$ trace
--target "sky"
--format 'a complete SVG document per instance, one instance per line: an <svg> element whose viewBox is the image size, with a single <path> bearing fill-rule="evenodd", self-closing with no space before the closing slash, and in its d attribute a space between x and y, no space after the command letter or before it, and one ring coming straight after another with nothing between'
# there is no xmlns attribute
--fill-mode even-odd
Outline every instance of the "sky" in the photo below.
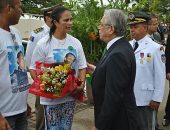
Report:
<svg viewBox="0 0 170 130"><path fill-rule="evenodd" d="M103 2L105 5L108 4L108 0L103 0ZM98 0L99 2L101 1L99 0ZM65 0L68 1L70 0Z"/></svg>
<svg viewBox="0 0 170 130"><path fill-rule="evenodd" d="M104 5L105 4L108 4L108 0L103 0ZM101 0L97 0L99 1Z"/></svg>

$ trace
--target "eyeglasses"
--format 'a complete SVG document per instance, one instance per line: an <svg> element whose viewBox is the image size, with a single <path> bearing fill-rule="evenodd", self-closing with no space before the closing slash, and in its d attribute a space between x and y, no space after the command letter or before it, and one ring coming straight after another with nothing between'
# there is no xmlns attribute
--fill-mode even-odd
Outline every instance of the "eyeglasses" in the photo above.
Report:
<svg viewBox="0 0 170 130"><path fill-rule="evenodd" d="M113 27L109 24L104 24L100 23L98 26L98 28L111 27Z"/></svg>

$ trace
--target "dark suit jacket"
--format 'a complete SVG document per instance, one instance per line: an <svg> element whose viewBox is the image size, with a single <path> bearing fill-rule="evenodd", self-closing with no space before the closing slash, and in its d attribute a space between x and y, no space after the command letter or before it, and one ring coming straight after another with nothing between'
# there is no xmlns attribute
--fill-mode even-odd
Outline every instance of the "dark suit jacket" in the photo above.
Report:
<svg viewBox="0 0 170 130"><path fill-rule="evenodd" d="M101 60L97 66L93 75L92 83L92 87L94 99L95 122L95 126L100 130L137 130L136 111L136 105L134 93L133 89L136 71L136 65L134 53L132 48L128 41L127 41L123 38L121 38L113 44L112 45L108 50L105 56Z"/></svg>
<svg viewBox="0 0 170 130"><path fill-rule="evenodd" d="M170 35L169 33L167 40L165 52L166 58L166 73L170 73Z"/></svg>

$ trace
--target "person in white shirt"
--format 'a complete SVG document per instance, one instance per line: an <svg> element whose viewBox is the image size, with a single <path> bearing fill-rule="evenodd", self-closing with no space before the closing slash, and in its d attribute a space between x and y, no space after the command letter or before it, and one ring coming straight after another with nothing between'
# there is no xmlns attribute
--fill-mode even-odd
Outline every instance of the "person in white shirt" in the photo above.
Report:
<svg viewBox="0 0 170 130"><path fill-rule="evenodd" d="M50 28L52 25L52 20L51 16L52 10L56 7L60 5L55 5L55 6L43 9L42 12L43 10L44 22L45 22L43 26L38 28L31 32L31 34L29 40L27 44L26 53L26 62L28 69L30 65L33 52L36 46L38 41L46 35L48 35L50 30ZM36 96L35 108L36 118L36 130L41 130L45 129L45 125L44 112L43 107L40 103L40 97L38 96Z"/></svg>
<svg viewBox="0 0 170 130"><path fill-rule="evenodd" d="M69 53L73 54L75 58L74 63L73 61L71 68L75 69L75 74L78 79L83 82L76 90L75 94L76 93L83 91L84 87L84 83L86 71L86 61L82 46L79 40L68 34L67 33L71 31L72 24L72 17L71 13L68 9L63 6L58 6L53 10L51 15L52 19L52 26L50 29L49 35L47 35L38 42L32 56L30 68L30 71L33 78L35 78L36 62L38 61L48 63L63 63L66 55ZM74 99L70 96L66 96L61 98L55 99L40 97L40 103L44 106L45 120L45 128L46 130L53 129L57 130L61 129L66 130L71 130L72 122L74 113L75 105L75 99Z"/></svg>
<svg viewBox="0 0 170 130"><path fill-rule="evenodd" d="M156 121L155 123L156 115L156 111L158 110L159 106L162 101L164 93L165 79L165 55L162 46L152 40L148 35L148 22L151 18L143 12L136 12L138 11L129 13L129 20L130 30L131 36L133 39L130 43L134 49L134 51L136 59L136 76L135 80L134 89L137 107L138 116L138 121L140 128L140 130L151 130L155 129Z"/></svg>
<svg viewBox="0 0 170 130"><path fill-rule="evenodd" d="M27 99L28 91L27 91L29 86L28 77L26 71L26 67L25 70L23 66L24 64L24 60L21 56L21 53L24 54L24 49L22 45L22 39L17 29L11 26L17 24L22 13L22 5L20 0L1 0L0 3L0 37L1 35L0 42L0 95L0 130L26 130L27 128ZM22 71L21 70L18 64L22 63ZM22 77L20 76L21 72L22 73Z"/></svg>

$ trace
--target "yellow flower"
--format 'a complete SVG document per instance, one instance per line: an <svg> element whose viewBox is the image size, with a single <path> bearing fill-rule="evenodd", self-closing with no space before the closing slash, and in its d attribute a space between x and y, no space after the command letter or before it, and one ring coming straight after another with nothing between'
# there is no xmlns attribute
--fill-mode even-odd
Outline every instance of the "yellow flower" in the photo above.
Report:
<svg viewBox="0 0 170 130"><path fill-rule="evenodd" d="M51 68L50 70L53 76L54 74L55 76L56 70L55 72L55 68Z"/></svg>
<svg viewBox="0 0 170 130"><path fill-rule="evenodd" d="M96 32L89 32L88 35L89 39L93 41L95 41L97 39L97 35Z"/></svg>

